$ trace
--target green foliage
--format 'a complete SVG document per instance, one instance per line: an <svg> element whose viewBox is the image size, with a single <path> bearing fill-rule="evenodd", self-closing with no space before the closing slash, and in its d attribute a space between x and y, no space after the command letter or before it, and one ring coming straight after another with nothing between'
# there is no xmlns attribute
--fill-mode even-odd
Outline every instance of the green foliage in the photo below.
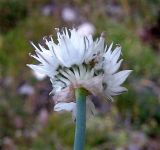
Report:
<svg viewBox="0 0 160 150"><path fill-rule="evenodd" d="M16 75L23 71L23 70L27 68L25 67L28 62L29 64L29 55L28 55L31 51L31 54L34 50L30 44L30 41L34 41L36 45L37 44L36 41L42 39L42 35L50 35L53 31L53 21L56 27L57 26L59 22L58 21L54 21L52 17L42 17L35 15L30 18L26 19L26 21L25 22L21 22L16 28L5 35L2 42L2 46L0 48L0 64L4 67L5 65L5 69L3 69L3 67L1 72L4 74L6 74L10 73ZM16 70L14 69L15 65L17 69ZM7 71L6 69L7 67Z"/></svg>
<svg viewBox="0 0 160 150"><path fill-rule="evenodd" d="M15 27L18 22L25 17L26 17L27 13L27 6L25 5L25 1L17 0L1 0L0 3L0 32L5 32L14 27Z"/></svg>

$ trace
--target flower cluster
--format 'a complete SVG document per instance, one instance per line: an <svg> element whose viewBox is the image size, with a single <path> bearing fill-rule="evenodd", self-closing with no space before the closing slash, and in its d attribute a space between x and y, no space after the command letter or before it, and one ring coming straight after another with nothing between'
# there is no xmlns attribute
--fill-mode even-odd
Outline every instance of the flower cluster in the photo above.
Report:
<svg viewBox="0 0 160 150"><path fill-rule="evenodd" d="M109 46L105 46L105 41L103 32L98 39L94 41L92 35L84 36L79 34L75 28L71 29L65 28L61 30L57 30L57 38L58 42L56 44L53 40L51 36L49 40L45 39L45 47L39 44L39 48L32 43L35 49L36 55L30 55L34 58L40 62L40 64L36 65L29 64L28 66L37 72L47 75L50 79L52 83L53 87L52 93L56 104L55 103L54 111L60 111L64 110L73 112L74 117L76 109L75 105L76 103L74 89L81 87L85 89L92 95L99 96L99 97L112 100L112 96L118 95L128 90L125 87L121 86L131 72L131 70L118 71L120 67L123 60L120 59L121 51L121 47L117 45L113 51L112 48L113 43ZM90 113L94 113L94 106L91 100L87 98L87 111Z"/></svg>

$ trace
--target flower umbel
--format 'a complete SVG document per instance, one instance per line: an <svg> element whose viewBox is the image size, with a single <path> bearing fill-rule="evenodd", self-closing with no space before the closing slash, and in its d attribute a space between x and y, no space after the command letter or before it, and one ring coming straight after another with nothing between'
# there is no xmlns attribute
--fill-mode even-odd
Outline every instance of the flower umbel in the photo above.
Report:
<svg viewBox="0 0 160 150"><path fill-rule="evenodd" d="M112 51L113 43L109 47L105 45L105 40L103 34L98 39L94 41L92 35L84 36L78 33L75 28L71 29L65 28L61 30L57 29L57 38L58 42L56 44L53 40L51 36L49 40L45 39L45 47L41 45L36 46L31 42L35 49L36 55L30 55L34 58L40 62L40 64L36 65L29 64L28 66L37 72L47 75L50 79L52 83L53 87L52 94L54 95L53 97L56 103L55 107L55 111L59 111L64 110L73 112L73 116L76 110L75 107L75 94L74 90L81 87L85 89L89 92L89 95L93 95L98 96L102 98L113 100L112 96L118 95L128 90L125 87L121 86L131 72L131 70L118 71L120 67L123 60L120 58L121 52L121 48L122 47L118 46ZM87 107L90 113L94 111L92 100L88 100Z"/></svg>

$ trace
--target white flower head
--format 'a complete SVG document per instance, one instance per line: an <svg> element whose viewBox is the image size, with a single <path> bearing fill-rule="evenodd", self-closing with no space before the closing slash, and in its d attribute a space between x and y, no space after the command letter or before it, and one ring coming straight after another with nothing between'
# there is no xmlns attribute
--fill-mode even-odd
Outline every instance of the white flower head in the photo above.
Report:
<svg viewBox="0 0 160 150"><path fill-rule="evenodd" d="M53 87L52 93L54 94L54 99L56 103L55 110L66 110L71 111L71 108L75 108L73 107L73 102L75 102L75 98L74 91L75 88L82 87L89 91L89 94L112 100L112 96L118 95L128 90L125 87L121 86L131 72L131 70L118 71L120 67L123 60L120 58L121 52L121 48L122 47L118 46L112 51L113 43L109 47L105 45L104 33L101 37L94 41L92 35L87 35L87 36L80 34L75 28L71 29L65 28L61 30L57 29L57 37L58 43L55 43L51 36L49 40L45 39L46 46L45 47L41 45L36 46L31 42L35 49L36 55L30 55L34 58L40 62L40 64L36 65L29 64L28 66L39 73L47 75L50 79L52 83ZM71 103L72 105L68 105L63 103Z"/></svg>

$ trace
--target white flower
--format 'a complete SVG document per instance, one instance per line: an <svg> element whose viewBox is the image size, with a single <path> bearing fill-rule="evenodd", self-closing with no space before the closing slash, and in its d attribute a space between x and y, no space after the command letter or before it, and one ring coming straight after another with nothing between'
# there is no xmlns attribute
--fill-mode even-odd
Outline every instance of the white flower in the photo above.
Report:
<svg viewBox="0 0 160 150"><path fill-rule="evenodd" d="M61 110L73 111L75 99L74 90L75 88L82 87L89 91L91 95L98 96L102 98L107 98L112 100L112 96L118 95L128 90L125 87L121 86L131 72L131 70L118 71L123 60L121 59L119 60L121 53L121 48L122 47L118 46L112 51L113 43L108 47L104 45L104 34L101 35L101 37L94 41L92 35L85 36L80 34L76 29L69 29L65 28L60 31L57 28L57 36L58 44L55 43L51 37L50 40L45 39L46 43L45 47L39 44L39 48L32 43L35 49L36 55L30 55L41 63L38 65L27 65L32 69L40 73L45 74L49 77L52 83L53 87L52 93L54 94L54 99L56 103L55 108L56 111Z"/></svg>
<svg viewBox="0 0 160 150"><path fill-rule="evenodd" d="M62 11L62 17L64 21L70 22L76 20L77 15L75 11L71 8L67 7L65 7Z"/></svg>
<svg viewBox="0 0 160 150"><path fill-rule="evenodd" d="M94 25L88 22L86 22L84 23L79 26L77 31L80 35L87 36L91 34L92 36L95 32L95 28Z"/></svg>

